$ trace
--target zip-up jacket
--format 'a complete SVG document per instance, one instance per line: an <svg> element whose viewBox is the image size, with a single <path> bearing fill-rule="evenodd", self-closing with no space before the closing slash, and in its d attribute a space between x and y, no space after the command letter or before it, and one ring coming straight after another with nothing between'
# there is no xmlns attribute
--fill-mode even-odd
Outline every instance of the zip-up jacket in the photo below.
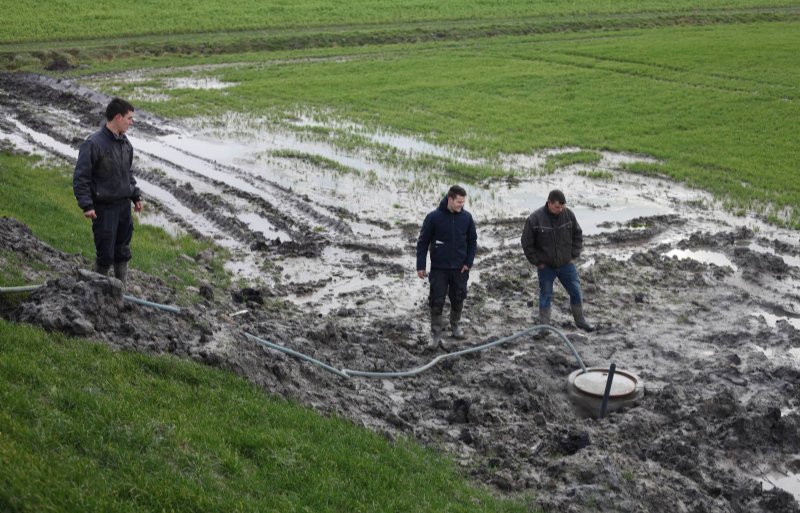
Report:
<svg viewBox="0 0 800 513"><path fill-rule="evenodd" d="M117 136L104 125L81 144L73 178L73 190L79 205L84 212L95 209L95 204L111 204L126 199L136 202L140 200L141 194L131 170L133 158L133 147L124 134Z"/></svg>
<svg viewBox="0 0 800 513"><path fill-rule="evenodd" d="M426 255L430 250L431 269L460 269L465 265L470 269L473 265L477 247L477 234L476 227L471 214L462 208L461 212L451 212L447 207L447 196L445 196L437 209L429 213L424 220L418 239L416 249L418 271L426 269Z"/></svg>
<svg viewBox="0 0 800 513"><path fill-rule="evenodd" d="M526 220L521 239L522 248L528 261L535 266L542 264L552 267L558 267L578 258L581 254L583 243L582 231L573 212L566 207L557 215L550 212L546 204L532 213Z"/></svg>

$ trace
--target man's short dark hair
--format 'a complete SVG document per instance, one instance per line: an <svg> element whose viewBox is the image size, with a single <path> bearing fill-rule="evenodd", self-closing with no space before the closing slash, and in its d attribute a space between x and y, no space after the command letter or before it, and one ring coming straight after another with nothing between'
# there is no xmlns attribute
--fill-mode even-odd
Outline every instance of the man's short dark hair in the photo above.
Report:
<svg viewBox="0 0 800 513"><path fill-rule="evenodd" d="M553 189L549 194L547 199L548 203L557 202L561 204L566 204L566 199L564 193L557 189Z"/></svg>
<svg viewBox="0 0 800 513"><path fill-rule="evenodd" d="M115 118L117 114L124 116L129 112L134 112L134 107L130 103L120 98L113 98L107 106L105 112L107 121L111 121Z"/></svg>
<svg viewBox="0 0 800 513"><path fill-rule="evenodd" d="M447 196L450 198L454 199L458 196L466 197L467 193L463 187L456 185L452 185L448 191Z"/></svg>

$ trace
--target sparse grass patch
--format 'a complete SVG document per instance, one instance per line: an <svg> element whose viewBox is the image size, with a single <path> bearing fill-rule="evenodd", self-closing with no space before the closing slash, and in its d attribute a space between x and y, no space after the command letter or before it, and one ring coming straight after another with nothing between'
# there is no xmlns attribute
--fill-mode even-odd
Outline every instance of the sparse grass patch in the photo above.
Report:
<svg viewBox="0 0 800 513"><path fill-rule="evenodd" d="M544 169L544 174L552 174L558 169L574 165L581 164L590 165L599 163L602 157L598 152L585 150L583 151L567 152L548 155L545 162Z"/></svg>
<svg viewBox="0 0 800 513"><path fill-rule="evenodd" d="M37 261L24 260L19 253L6 250L0 250L0 284L7 286L16 286L29 285L29 283L25 283L25 274L22 272L23 266L30 270L43 273L47 271L44 265Z"/></svg>
<svg viewBox="0 0 800 513"><path fill-rule="evenodd" d="M645 176L658 177L666 177L667 175L663 164L657 163L635 162L633 163L627 163L620 165L621 169L628 172Z"/></svg>
<svg viewBox="0 0 800 513"><path fill-rule="evenodd" d="M342 174L355 173L357 174L359 171L351 167L342 164L334 160L318 155L288 149L286 150L278 150L270 152L270 155L280 158L300 160L308 164L324 169L332 170Z"/></svg>
<svg viewBox="0 0 800 513"><path fill-rule="evenodd" d="M609 181L613 180L614 174L610 171L602 170L594 170L590 171L580 171L576 173L577 175L584 176L588 178L599 180Z"/></svg>
<svg viewBox="0 0 800 513"><path fill-rule="evenodd" d="M501 168L489 165L475 165L454 161L444 162L443 172L456 178L471 182L494 178L506 178L510 177L510 173Z"/></svg>

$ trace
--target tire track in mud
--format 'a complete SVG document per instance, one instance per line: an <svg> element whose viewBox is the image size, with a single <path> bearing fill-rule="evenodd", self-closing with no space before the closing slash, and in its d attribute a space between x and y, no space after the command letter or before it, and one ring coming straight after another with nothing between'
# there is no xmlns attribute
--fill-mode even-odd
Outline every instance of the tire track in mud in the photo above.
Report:
<svg viewBox="0 0 800 513"><path fill-rule="evenodd" d="M166 145L190 158L204 162L215 169L227 173L240 179L260 192L271 195L281 200L277 207L261 195L236 188L233 184L225 183L194 171L195 175L209 180L209 183L219 187L220 185L242 198L257 204L276 218L280 218L285 222L277 224L281 229L291 230L292 218L280 208L299 214L298 217L305 217L319 223L336 233L351 235L352 231L348 225L341 220L324 214L314 207L310 198L296 195L291 189L262 177L254 176L236 167L219 163L213 160L170 145ZM309 231L309 221L299 230L293 230L299 235L301 231ZM188 171L185 167L170 161L171 166ZM261 186L269 187L270 191L261 191Z"/></svg>
<svg viewBox="0 0 800 513"><path fill-rule="evenodd" d="M710 74L700 75L699 80L695 78L689 70L673 69L656 65L601 57L575 52L551 52L547 55L529 56L518 55L517 58L533 62L541 62L626 76L635 79L640 79L683 86L688 88L708 90L723 93L750 95L755 93L764 94L763 90L757 87L749 88L742 86L733 85L732 82L752 83L768 87L767 96L773 99L791 101L797 98L796 90L787 85L777 84L765 84L761 82L739 77L732 77ZM663 73L668 71L673 77ZM708 79L707 83L701 79Z"/></svg>
<svg viewBox="0 0 800 513"><path fill-rule="evenodd" d="M135 170L135 175L152 184L156 185L170 193L185 206L195 212L199 212L203 216L208 219L223 232L231 236L243 244L249 245L256 239L255 235L244 222L234 217L224 215L221 210L233 210L230 205L224 204L221 200L212 202L191 190L191 185L180 186L176 180L161 175L156 172L139 168ZM194 233L200 233L204 237L209 237L209 233L203 233L188 222L182 221L181 226L189 225ZM171 219L182 219L167 205L162 205L163 210L171 214Z"/></svg>
<svg viewBox="0 0 800 513"><path fill-rule="evenodd" d="M763 87L773 90L777 90L773 98L782 99L789 95L796 95L796 87L789 84L766 80L721 73L706 73L701 70L686 67L682 67L654 62L647 62L624 58L603 56L579 51L560 51L555 53L564 56L569 56L598 63L598 69L610 70L611 69L602 65L612 66L616 65L623 66L630 66L632 70L639 69L645 70L652 69L655 74L661 72L690 77L696 77L698 81L694 83L688 81L682 82L689 86L699 86L704 85L700 80L704 79L713 82L721 81L725 84L716 86L708 85L708 87L735 92L746 92ZM727 84L739 82L749 86L753 85L753 89L745 89L741 87L733 87ZM636 74L646 76L645 72ZM678 80L673 80L677 83L682 83Z"/></svg>
<svg viewBox="0 0 800 513"><path fill-rule="evenodd" d="M261 177L254 176L234 166L225 165L178 148L170 147L175 151L204 163L215 172L226 174L232 180L224 181L183 165L168 156L155 153L142 148L134 148L138 160L150 160L154 165L137 165L134 172L137 177L168 192L185 207L199 214L224 234L230 235L250 250L275 251L282 254L319 257L323 248L332 245L354 252L365 252L383 256L398 256L402 251L398 248L389 248L360 242L349 225L347 219L389 229L386 222L361 218L343 207L334 207L336 217L323 213L326 208L317 204L307 196L295 194L291 189ZM0 97L0 105L9 111L7 117L16 119L30 130L44 134L63 144L75 147L84 139L64 134L89 133L95 129L92 125L101 116L102 106L110 97L74 83L33 74L16 74L0 73L0 84L6 86L7 95ZM237 208L234 203L225 199L226 194L252 206L256 214L289 235L291 241L268 240L264 235L236 216ZM160 211L172 222L196 236L214 238L218 235L185 220L166 204L158 201ZM152 137L168 133L157 125L168 125L164 120L137 110L137 131ZM48 106L55 106L74 115L82 126L65 128L47 117ZM181 175L205 184L218 193L199 193L179 182ZM24 137L33 145L70 162L74 156L37 142L27 133ZM156 170L159 164L168 168L176 177L164 176ZM25 96L42 100L35 103L25 101ZM321 226L328 234L318 232ZM392 264L385 264L392 269L398 269ZM22 98L16 92L26 92ZM9 126L9 133L17 128Z"/></svg>
<svg viewBox="0 0 800 513"><path fill-rule="evenodd" d="M169 166L172 170L208 185L221 194L199 193L192 188L191 184L184 185L178 182L178 177L164 176L157 172L139 169L138 175L170 192L185 205L195 211L199 211L224 232L229 233L253 250L266 250L273 247L279 253L318 257L325 246L336 246L351 252L368 253L383 257L400 257L406 251L401 247L360 242L348 224L346 218L375 225L382 229L389 229L388 222L364 220L341 206L337 210L340 218L334 218L321 212L311 199L304 195L300 197L290 189L260 177L255 177L235 167L217 163L199 156L187 153L190 157L204 160L215 168L227 172L253 187L259 193L243 190L232 183L216 179L176 163L172 160L146 151L138 151L154 161ZM254 206L259 213L274 226L288 233L292 238L288 241L271 241L236 216L236 207L223 197L229 195ZM378 261L371 258L372 263L390 270L396 274L401 272L398 264ZM270 193L260 190L260 185L267 185L281 201L272 203L261 195ZM315 221L329 228L332 233L324 234L318 232L308 224ZM297 216L291 216L287 211L291 207ZM231 212L230 216L221 211Z"/></svg>

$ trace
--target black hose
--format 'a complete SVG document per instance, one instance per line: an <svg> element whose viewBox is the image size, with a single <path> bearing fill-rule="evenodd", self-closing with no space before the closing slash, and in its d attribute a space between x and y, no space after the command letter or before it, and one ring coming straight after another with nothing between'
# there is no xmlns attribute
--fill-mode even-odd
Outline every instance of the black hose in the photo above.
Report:
<svg viewBox="0 0 800 513"><path fill-rule="evenodd" d="M615 363L611 363L609 370L607 381L605 389L599 417L601 419L605 417L609 398L616 366Z"/></svg>

